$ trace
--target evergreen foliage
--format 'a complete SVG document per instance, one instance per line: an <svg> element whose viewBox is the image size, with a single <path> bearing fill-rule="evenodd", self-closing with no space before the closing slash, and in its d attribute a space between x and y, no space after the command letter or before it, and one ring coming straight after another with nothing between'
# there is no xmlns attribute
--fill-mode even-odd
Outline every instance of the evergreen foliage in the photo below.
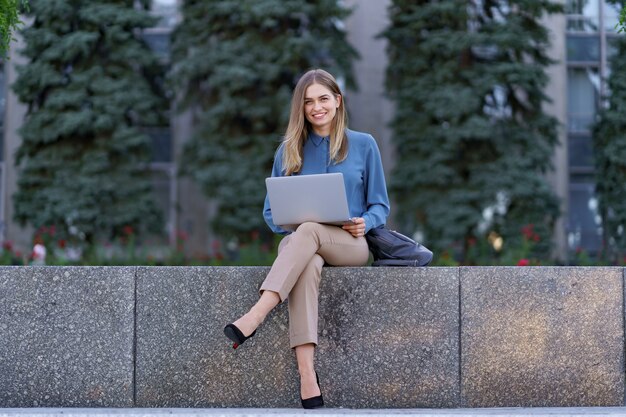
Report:
<svg viewBox="0 0 626 417"><path fill-rule="evenodd" d="M163 231L160 216L153 199L149 167L151 157L150 140L141 128L159 123L164 103L158 79L161 70L154 55L140 37L140 30L155 24L155 19L144 9L137 8L133 0L31 0L30 6L34 19L32 26L23 31L26 46L22 52L31 62L19 69L19 76L13 87L20 100L29 107L21 132L22 142L16 154L19 171L18 190L14 197L16 219L35 228L54 226L59 238L90 246L99 238L111 238L127 235L131 227L135 233Z"/></svg>
<svg viewBox="0 0 626 417"><path fill-rule="evenodd" d="M267 230L261 215L265 193L264 178L270 174L275 151L286 128L292 90L300 75L310 68L321 67L352 84L351 63L356 54L346 41L340 20L350 13L336 0L194 0L182 4L183 23L175 30L172 47L172 82L182 93L181 107L193 111L194 131L186 144L181 165L183 173L195 179L209 198L219 202L219 208L212 225L213 230L225 237L233 235L248 241L252 230Z"/></svg>
<svg viewBox="0 0 626 417"><path fill-rule="evenodd" d="M553 221L558 214L558 201L544 178L557 140L557 120L543 113L542 106L548 99L543 91L548 81L545 68L552 63L546 53L549 43L548 32L539 22L544 13L558 12L562 8L546 0L473 1L459 0L394 0L390 6L390 26L383 34L388 40L387 88L397 108L392 125L397 157L390 190L399 207L395 208L398 220L408 230L423 231L426 244L440 253L451 248L463 262L471 263L470 249L477 242L484 242L487 236L504 238L503 252L524 244L524 226L532 225L534 258L548 258Z"/></svg>
<svg viewBox="0 0 626 417"><path fill-rule="evenodd" d="M607 107L600 110L597 121L592 130L593 134L594 156L596 172L596 192L599 202L599 209L602 220L605 250L604 255L612 261L622 261L626 251L626 101L626 36L619 36L615 41L616 52L610 60L611 74L608 80L608 87L610 91Z"/></svg>
<svg viewBox="0 0 626 417"><path fill-rule="evenodd" d="M622 5L622 9L620 14L618 26L618 33L621 33L626 32L626 6Z"/></svg>
<svg viewBox="0 0 626 417"><path fill-rule="evenodd" d="M21 5L28 9L28 2L25 0L21 1L17 0L0 0L0 55L6 57L9 49L9 45L14 36L12 34L22 23L19 17L20 5Z"/></svg>

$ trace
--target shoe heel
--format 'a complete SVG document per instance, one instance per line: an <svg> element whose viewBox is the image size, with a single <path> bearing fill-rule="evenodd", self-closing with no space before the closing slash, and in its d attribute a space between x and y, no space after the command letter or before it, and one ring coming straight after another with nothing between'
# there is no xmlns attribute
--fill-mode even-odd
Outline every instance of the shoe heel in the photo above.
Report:
<svg viewBox="0 0 626 417"><path fill-rule="evenodd" d="M233 349L237 349L241 345L247 340L252 337L256 334L256 330L251 333L248 337L244 336L240 329L233 324L228 324L224 329L224 334L233 342Z"/></svg>
<svg viewBox="0 0 626 417"><path fill-rule="evenodd" d="M321 387L319 381L319 377L316 371L316 378L318 386L320 390L320 395L318 396L306 399L301 399L301 403L303 408L306 409L314 409L324 407L324 403L322 394L321 393Z"/></svg>

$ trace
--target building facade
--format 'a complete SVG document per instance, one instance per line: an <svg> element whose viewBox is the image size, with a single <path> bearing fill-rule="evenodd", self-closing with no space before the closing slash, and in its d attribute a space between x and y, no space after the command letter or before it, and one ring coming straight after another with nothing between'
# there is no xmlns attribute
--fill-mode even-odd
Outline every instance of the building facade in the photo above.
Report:
<svg viewBox="0 0 626 417"><path fill-rule="evenodd" d="M566 0L566 51L564 64L567 74L567 84L565 94L567 98L567 118L565 122L567 133L568 158L565 165L569 179L567 243L569 250L585 249L592 254L602 249L602 234L597 200L594 194L594 178L593 155L590 128L607 94L607 78L610 74L609 59L616 50L611 46L618 35L616 31L619 15L619 8L605 0Z"/></svg>

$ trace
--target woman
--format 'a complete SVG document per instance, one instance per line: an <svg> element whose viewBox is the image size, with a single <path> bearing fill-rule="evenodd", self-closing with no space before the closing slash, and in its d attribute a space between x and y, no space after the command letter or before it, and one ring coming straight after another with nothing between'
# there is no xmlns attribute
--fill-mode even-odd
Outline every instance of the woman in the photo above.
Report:
<svg viewBox="0 0 626 417"><path fill-rule="evenodd" d="M316 69L305 73L298 82L293 93L289 123L284 139L275 156L272 176L300 175L341 172L344 179L352 223L341 227L308 222L301 225L292 233L274 224L268 199L265 200L264 215L266 222L275 233L286 235L279 245L277 258L261 287L259 300L247 313L224 329L226 336L234 342L234 349L256 333L256 329L272 309L287 298L290 321L290 346L295 349L301 384L301 399L303 408L316 408L324 405L314 365L314 349L317 344L318 302L318 291L323 263L338 266L358 266L366 264L369 254L365 234L371 229L385 224L389 211L389 204L380 154L375 141L371 135L347 129L347 115L342 94L333 76L324 70Z"/></svg>

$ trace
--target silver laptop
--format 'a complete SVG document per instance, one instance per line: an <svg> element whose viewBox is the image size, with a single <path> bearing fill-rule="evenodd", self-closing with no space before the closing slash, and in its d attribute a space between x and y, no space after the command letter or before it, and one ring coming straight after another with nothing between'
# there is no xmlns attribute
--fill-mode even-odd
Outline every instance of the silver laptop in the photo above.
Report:
<svg viewBox="0 0 626 417"><path fill-rule="evenodd" d="M274 224L278 225L288 230L292 230L300 224L309 221L327 224L342 225L350 222L350 218L344 182L342 173L302 175L266 178L266 186Z"/></svg>

